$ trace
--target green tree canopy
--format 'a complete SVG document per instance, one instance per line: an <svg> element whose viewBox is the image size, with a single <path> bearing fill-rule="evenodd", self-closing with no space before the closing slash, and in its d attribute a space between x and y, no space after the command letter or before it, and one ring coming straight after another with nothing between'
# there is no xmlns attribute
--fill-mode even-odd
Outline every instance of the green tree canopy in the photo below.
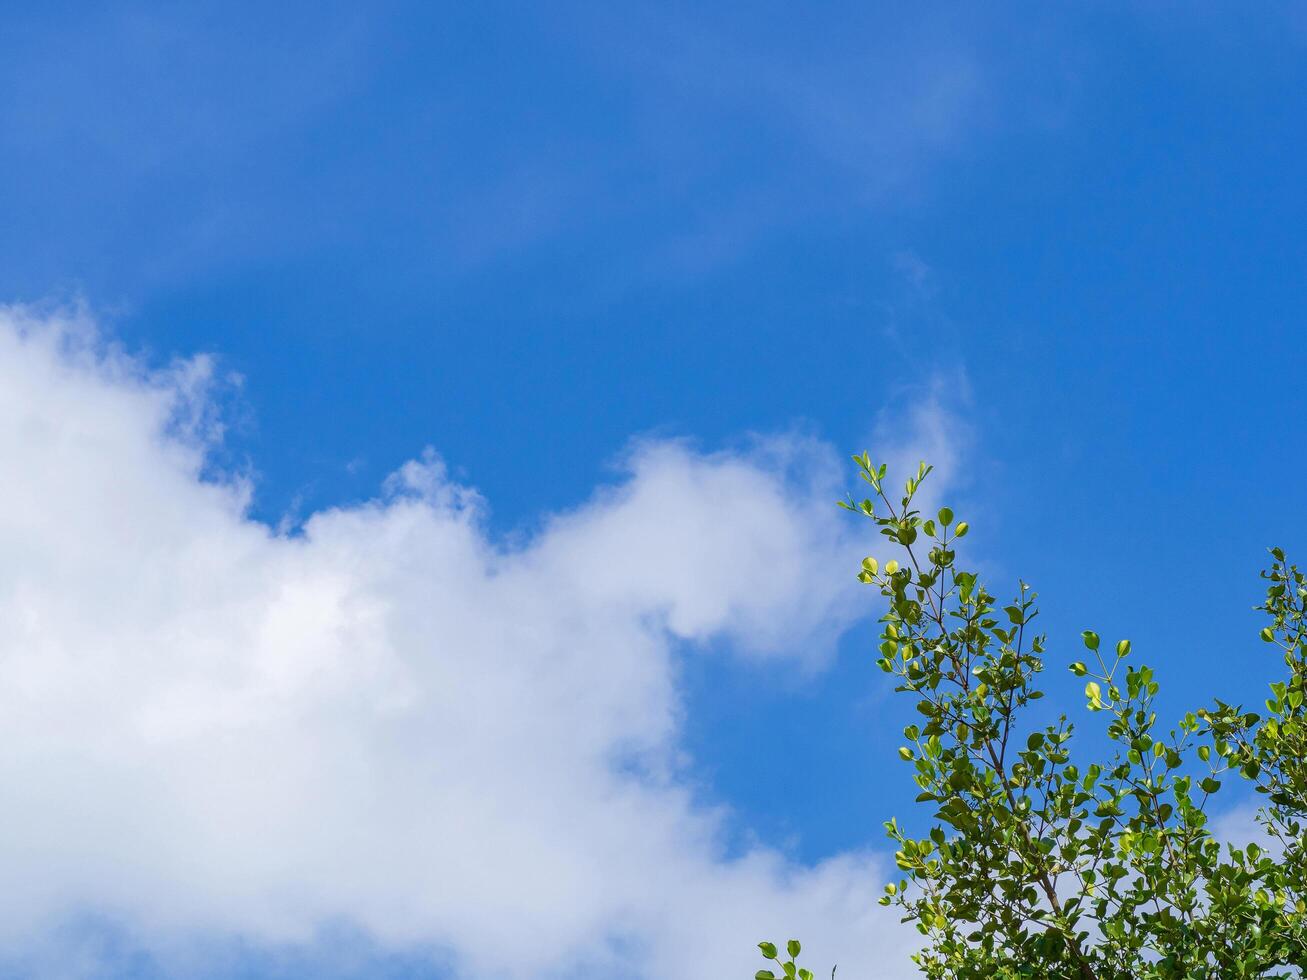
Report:
<svg viewBox="0 0 1307 980"><path fill-rule="evenodd" d="M1150 667L1130 665L1130 640L1104 644L1092 630L1083 632L1084 658L1068 665L1084 681L1085 709L1111 742L1106 757L1090 762L1072 755L1073 724L1064 714L1051 724L1033 723L1029 706L1040 697L1046 638L1036 630L1036 596L1024 582L1003 606L974 573L958 565L958 545L968 529L947 507L925 516L915 501L932 468L923 463L898 497L887 490L887 470L864 454L853 459L872 496L840 505L868 518L890 542L897 559L865 558L857 577L887 599L877 663L897 680L896 691L915 699L919 721L906 727L900 754L920 791L916 802L933 810L933 827L920 839L905 832L894 819L886 824L902 879L887 885L881 904L896 907L924 938L915 960L924 976L946 980L1013 978L1071 980L1299 977L1307 961L1307 909L1304 817L1307 813L1307 580L1277 547L1270 554L1261 639L1283 659L1284 675L1272 685L1262 714L1218 701L1161 729L1155 708L1159 685ZM1207 814L1219 792L1239 781L1260 793L1259 842L1226 842L1214 836ZM760 946L780 971L760 970L756 977L812 975L794 963L800 944L791 941L785 962L769 942Z"/></svg>

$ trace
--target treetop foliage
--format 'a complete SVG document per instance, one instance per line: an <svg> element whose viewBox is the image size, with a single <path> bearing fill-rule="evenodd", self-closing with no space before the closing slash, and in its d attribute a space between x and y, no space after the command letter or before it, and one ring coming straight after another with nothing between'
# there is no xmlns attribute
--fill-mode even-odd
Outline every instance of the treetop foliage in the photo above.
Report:
<svg viewBox="0 0 1307 980"><path fill-rule="evenodd" d="M1163 729L1154 708L1160 685L1150 667L1132 665L1130 640L1105 644L1089 629L1081 637L1086 653L1068 668L1084 681L1084 708L1110 739L1109 757L1089 762L1072 756L1074 725L1064 714L1048 725L1031 722L1029 705L1040 699L1047 638L1036 630L1036 595L1024 581L1005 605L958 562L958 545L969 529L947 507L928 517L915 504L931 468L923 463L892 500L886 469L864 454L853 458L872 495L840 505L872 521L899 557L863 560L858 580L879 590L887 605L876 663L898 681L895 690L914 699L920 720L906 727L899 755L912 771L920 803L933 809L934 825L919 839L887 821L901 878L887 885L880 904L896 908L923 936L923 948L912 959L933 980L1036 978L1046 980L1155 980L1300 977L1307 962L1307 704L1307 580L1278 548L1271 549L1261 639L1283 658L1284 671L1259 714L1218 700ZM1261 795L1256 818L1261 843L1217 839L1208 820L1213 801L1232 783L1245 783ZM770 942L760 946L787 978L812 976L794 963L800 945L792 940L784 963Z"/></svg>

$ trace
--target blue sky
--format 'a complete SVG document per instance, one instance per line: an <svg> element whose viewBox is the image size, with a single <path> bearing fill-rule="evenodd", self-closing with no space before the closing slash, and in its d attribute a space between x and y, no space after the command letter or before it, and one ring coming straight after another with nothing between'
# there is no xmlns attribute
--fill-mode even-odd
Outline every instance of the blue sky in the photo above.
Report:
<svg viewBox="0 0 1307 980"><path fill-rule="evenodd" d="M0 299L48 311L78 307L145 372L203 352L215 358L207 409L225 424L221 443L206 443L206 475L249 477L248 517L296 535L311 515L375 499L388 475L432 447L455 480L482 495L484 538L502 548L542 538L558 514L590 515L598 487L626 486L633 444L682 445L706 466L737 457L770 472L755 439L820 444L821 463L795 449L786 486L803 484L833 451L928 445L916 413L928 411L953 459L946 496L975 527L973 550L996 584L1024 577L1042 593L1054 660L1070 659L1080 628L1126 637L1158 670L1176 712L1216 694L1256 702L1272 670L1255 640L1256 572L1269 545L1305 551L1302 440L1307 187L1302 180L1307 87L1307 18L1288 4L1248 12L1214 5L942 5L927 13L889 5L437 5L48 5L6 12L0 90ZM702 811L723 806L723 860L762 844L802 866L880 845L880 820L910 811L911 781L891 762L902 711L871 661L871 605L838 638L765 628L768 658L731 654L756 636L688 626L671 645L676 783ZM339 908L322 926L379 955L396 976L445 976L440 929L377 940ZM249 976L275 976L334 941L252 937ZM150 928L128 917L116 942L150 948ZM242 927L196 913L197 929L241 936ZM149 975L151 952L104 975ZM1073 707L1074 686L1052 670L1049 684Z"/></svg>

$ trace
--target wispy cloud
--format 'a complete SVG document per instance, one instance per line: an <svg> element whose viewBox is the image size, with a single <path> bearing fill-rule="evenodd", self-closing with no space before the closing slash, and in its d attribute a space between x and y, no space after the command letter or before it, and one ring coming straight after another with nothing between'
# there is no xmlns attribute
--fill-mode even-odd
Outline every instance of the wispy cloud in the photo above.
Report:
<svg viewBox="0 0 1307 980"><path fill-rule="evenodd" d="M653 267L698 273L735 259L768 236L819 216L842 220L921 193L930 175L991 121L992 80L985 34L964 16L903 21L869 14L819 18L790 8L769 11L747 20L702 9L675 13L660 7L604 18L603 49L593 55L632 92L630 109L639 163L649 185L676 202L680 224L652 254Z"/></svg>
<svg viewBox="0 0 1307 980"><path fill-rule="evenodd" d="M361 8L327 5L311 16L200 6L181 11L118 7L70 27L67 20L33 14L15 22L21 41L0 71L0 175L26 189L0 212L8 225L43 231L46 249L7 255L8 291L54 288L70 275L94 291L164 289L207 275L355 254L386 254L389 275L458 276L565 240L600 287L654 275L696 275L734 260L780 229L916 193L936 167L987 125L990 56L972 22L858 16L819 32L792 11L742 24L740 18L633 8L612 15L581 8L503 17L488 9L450 20L406 4Z"/></svg>

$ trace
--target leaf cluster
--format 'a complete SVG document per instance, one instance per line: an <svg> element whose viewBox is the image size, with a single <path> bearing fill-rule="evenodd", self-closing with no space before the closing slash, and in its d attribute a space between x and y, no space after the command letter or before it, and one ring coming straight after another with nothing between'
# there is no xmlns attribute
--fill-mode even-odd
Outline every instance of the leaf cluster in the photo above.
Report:
<svg viewBox="0 0 1307 980"><path fill-rule="evenodd" d="M900 754L935 820L925 836L915 838L891 819L886 825L901 878L887 885L881 904L897 907L924 937L915 961L927 977L948 980L1021 977L1048 980L1156 980L1299 977L1307 959L1307 595L1303 574L1274 548L1263 610L1270 620L1260 637L1281 652L1287 675L1272 685L1264 716L1218 701L1163 728L1155 708L1160 685L1150 667L1132 664L1128 639L1106 647L1094 631L1081 634L1086 654L1069 669L1084 680L1085 710L1104 730L1110 745L1107 757L1087 763L1072 757L1074 725L1065 714L1046 724L1032 722L1030 705L1040 699L1047 638L1037 630L1036 594L1023 581L1002 604L974 572L958 566L958 543L969 530L948 508L924 515L915 501L932 468L923 463L898 495L888 492L886 468L864 455L853 457L871 495L840 505L874 522L898 557L864 559L857 578L878 590L887 604L876 662L914 702L919 719L906 727ZM1208 819L1212 803L1231 781L1251 785L1263 800L1255 818L1262 843L1221 841Z"/></svg>
<svg viewBox="0 0 1307 980"><path fill-rule="evenodd" d="M763 969L756 972L754 980L813 980L813 974L809 969L797 966L796 961L802 947L798 940L792 939L785 944L788 959L782 960L777 947L774 943L765 941L757 944L765 960L774 962L777 966L779 973L770 969ZM832 970L832 980L836 971Z"/></svg>

